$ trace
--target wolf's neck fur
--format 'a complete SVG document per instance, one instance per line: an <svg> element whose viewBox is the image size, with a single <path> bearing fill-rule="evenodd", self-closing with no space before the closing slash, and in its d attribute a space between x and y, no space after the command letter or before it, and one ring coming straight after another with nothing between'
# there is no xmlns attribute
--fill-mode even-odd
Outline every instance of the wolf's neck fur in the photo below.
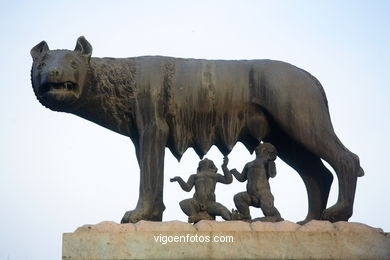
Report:
<svg viewBox="0 0 390 260"><path fill-rule="evenodd" d="M131 59L92 58L90 62L90 70L87 83L84 92L80 98L80 107L73 113L86 119L94 122L102 126L119 133L130 137L135 134L132 124L133 118L134 93L135 89L135 62Z"/></svg>

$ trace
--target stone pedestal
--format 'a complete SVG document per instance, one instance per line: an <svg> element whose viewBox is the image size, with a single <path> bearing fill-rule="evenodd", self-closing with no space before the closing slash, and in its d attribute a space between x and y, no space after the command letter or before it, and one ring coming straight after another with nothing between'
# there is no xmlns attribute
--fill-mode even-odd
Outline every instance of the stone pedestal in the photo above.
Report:
<svg viewBox="0 0 390 260"><path fill-rule="evenodd" d="M286 221L275 223L267 223L259 222L249 223L238 221L223 222L211 221L202 221L194 225L178 221L162 222L153 222L141 221L136 224L119 224L112 222L105 222L95 225L86 225L79 228L74 233L64 233L63 238L63 248L62 259L77 260L113 260L144 259L390 259L390 236L379 229L356 223L339 222L333 224L326 221L312 221L302 226Z"/></svg>

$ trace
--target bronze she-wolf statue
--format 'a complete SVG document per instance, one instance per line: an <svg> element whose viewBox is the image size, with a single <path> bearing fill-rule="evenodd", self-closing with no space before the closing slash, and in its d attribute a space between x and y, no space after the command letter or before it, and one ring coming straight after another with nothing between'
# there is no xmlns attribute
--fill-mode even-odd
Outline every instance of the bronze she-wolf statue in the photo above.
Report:
<svg viewBox="0 0 390 260"><path fill-rule="evenodd" d="M359 158L345 147L335 134L330 118L326 96L320 82L307 72L285 62L269 60L241 60L233 61L189 59L155 56L128 58L91 58L92 47L84 37L79 37L74 50L50 50L44 40L30 50L33 60L31 75L33 89L38 100L50 110L72 113L129 137L134 143L140 170L140 180L139 199L135 209L126 213L122 219L123 223L144 220L161 221L165 207L163 201L163 176L165 147L169 148L178 160L189 147L193 148L200 157L204 156L212 145L216 145L224 156L228 155L238 141L242 142L251 153L261 141L273 143L280 157L300 174L307 188L309 206L306 221L317 219L336 221L347 220L352 216L357 177L364 174L359 163ZM326 208L329 192L333 178L331 173L323 164L321 159L327 161L336 172L339 182L339 193L337 203L330 208Z"/></svg>

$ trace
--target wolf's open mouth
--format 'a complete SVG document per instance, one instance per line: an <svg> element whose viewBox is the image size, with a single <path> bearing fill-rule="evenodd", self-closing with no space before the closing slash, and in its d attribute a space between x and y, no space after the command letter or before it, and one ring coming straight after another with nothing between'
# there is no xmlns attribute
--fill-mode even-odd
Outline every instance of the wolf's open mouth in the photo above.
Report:
<svg viewBox="0 0 390 260"><path fill-rule="evenodd" d="M42 95L48 92L55 91L73 91L77 89L77 84L76 84L72 82L68 81L66 82L54 83L52 82L46 83L42 85L41 86L39 89L39 94Z"/></svg>

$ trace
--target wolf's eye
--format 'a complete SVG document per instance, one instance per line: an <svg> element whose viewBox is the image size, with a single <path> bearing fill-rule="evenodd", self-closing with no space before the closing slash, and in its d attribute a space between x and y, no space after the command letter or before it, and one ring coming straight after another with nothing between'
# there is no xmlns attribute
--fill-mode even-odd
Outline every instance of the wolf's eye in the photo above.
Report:
<svg viewBox="0 0 390 260"><path fill-rule="evenodd" d="M38 70L41 70L46 64L43 62L41 62L37 67Z"/></svg>
<svg viewBox="0 0 390 260"><path fill-rule="evenodd" d="M71 60L71 66L73 69L77 69L78 67L78 63L77 62L73 60L72 62Z"/></svg>

